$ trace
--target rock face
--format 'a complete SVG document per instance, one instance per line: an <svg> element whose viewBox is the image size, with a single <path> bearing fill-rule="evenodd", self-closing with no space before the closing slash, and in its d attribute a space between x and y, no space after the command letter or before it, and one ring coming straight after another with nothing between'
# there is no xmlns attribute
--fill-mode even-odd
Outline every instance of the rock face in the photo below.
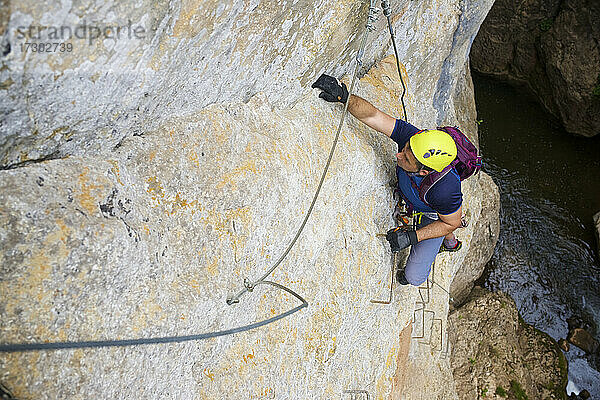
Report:
<svg viewBox="0 0 600 400"><path fill-rule="evenodd" d="M589 332L581 328L577 328L570 332L569 331L568 341L588 353L596 353L600 347L598 342Z"/></svg>
<svg viewBox="0 0 600 400"><path fill-rule="evenodd" d="M121 339L197 334L225 330L273 317L298 305L296 298L263 284L243 296L239 304L228 306L224 300L243 286L243 278L258 279L284 251L302 222L322 173L342 109L319 99L309 84L324 71L339 76L348 71L358 47L368 9L365 3L173 1L132 4L106 2L103 6L63 3L43 9L35 2L13 2L1 29L10 50L3 53L1 73L0 178L0 330L3 343ZM19 398L217 399L222 398L349 398L348 390L361 390L376 398L457 398L446 353L448 297L437 285L427 290L426 302L420 289L393 286L393 303L386 306L369 302L387 296L392 258L386 242L376 236L391 226L394 143L348 117L318 201L299 240L283 263L269 278L300 293L310 305L293 316L258 329L207 340L163 345L0 354L0 381ZM425 127L458 123L472 139L477 135L467 54L491 2L402 2L393 4L394 25L408 89L407 106L410 123ZM384 21L380 19L369 39L358 93L391 115L401 116L400 87L393 58L383 58L390 47ZM104 20L103 25L143 28L145 38L70 39L74 50L60 54L21 52L20 27L46 27L81 26ZM471 248L475 250L474 237L492 228L474 222L459 233L465 251L438 256L432 278L446 291ZM464 208L473 222L481 219L490 190L489 177L482 175L463 184ZM422 320L415 318L415 309L426 311Z"/></svg>
<svg viewBox="0 0 600 400"><path fill-rule="evenodd" d="M471 56L472 67L477 71L498 76L528 85L542 104L562 121L567 131L578 135L593 136L600 132L600 26L597 22L600 18L600 4L593 0L562 0L513 2L508 0L496 0L473 45Z"/></svg>
<svg viewBox="0 0 600 400"><path fill-rule="evenodd" d="M484 270L487 262L493 254L494 248L499 236L500 226L499 217L500 199L499 190L490 177L486 174L479 174L478 177L481 190L485 194L482 198L482 207L481 216L473 221L475 225L474 230L475 234L473 237L469 251L465 259L453 280L450 289L450 293L453 298L453 306L457 307L466 300L474 285L474 281L480 277ZM457 234L460 240L460 233Z"/></svg>
<svg viewBox="0 0 600 400"><path fill-rule="evenodd" d="M546 334L526 324L519 316L514 301L508 296L500 292L493 293L476 286L464 305L452 313L449 317L452 351L452 367L459 399L494 398L566 399L567 365L565 357L554 340Z"/></svg>

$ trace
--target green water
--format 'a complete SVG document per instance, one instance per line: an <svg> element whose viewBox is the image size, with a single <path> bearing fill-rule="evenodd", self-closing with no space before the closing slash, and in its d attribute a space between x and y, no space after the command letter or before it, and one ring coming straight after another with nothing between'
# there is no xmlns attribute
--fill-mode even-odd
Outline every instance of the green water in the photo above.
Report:
<svg viewBox="0 0 600 400"><path fill-rule="evenodd" d="M568 210L584 225L584 229L579 233L584 240L594 243L592 220L593 214L600 211L600 135L593 138L577 137L568 133L528 95L507 85L482 76L474 75L479 120L483 120L480 126L481 147L483 152L495 161L501 161L502 167L521 174L522 179L535 197L547 199Z"/></svg>
<svg viewBox="0 0 600 400"><path fill-rule="evenodd" d="M492 290L501 290L513 296L525 321L546 332L556 339L567 336L567 317L581 316L591 324L600 324L600 274L592 216L600 210L600 137L590 138L575 137L564 131L554 118L543 110L533 98L521 91L487 77L473 75L480 128L479 132L481 152L484 158L484 171L490 174L499 187L501 195L501 229L499 241L483 279L485 286ZM594 398L600 398L599 361L572 346L567 354L571 389L588 389Z"/></svg>

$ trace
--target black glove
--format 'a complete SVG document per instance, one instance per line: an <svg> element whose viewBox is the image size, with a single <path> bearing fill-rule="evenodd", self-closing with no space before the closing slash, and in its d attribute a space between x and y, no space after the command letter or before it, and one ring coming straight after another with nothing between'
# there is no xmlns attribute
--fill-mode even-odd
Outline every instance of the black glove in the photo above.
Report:
<svg viewBox="0 0 600 400"><path fill-rule="evenodd" d="M387 233L386 238L390 244L391 250L393 252L397 252L409 246L418 243L416 232L413 230L398 228L392 228Z"/></svg>
<svg viewBox="0 0 600 400"><path fill-rule="evenodd" d="M342 81L341 85L336 78L325 74L322 74L317 80L317 81L312 84L312 88L318 88L324 91L320 93L319 97L329 102L340 102L345 104L348 98L348 91L346 86Z"/></svg>

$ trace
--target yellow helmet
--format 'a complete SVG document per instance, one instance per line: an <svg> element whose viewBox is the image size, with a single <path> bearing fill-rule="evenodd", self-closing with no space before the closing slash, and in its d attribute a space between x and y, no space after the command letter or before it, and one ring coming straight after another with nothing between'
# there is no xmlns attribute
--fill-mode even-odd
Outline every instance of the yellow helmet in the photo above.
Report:
<svg viewBox="0 0 600 400"><path fill-rule="evenodd" d="M456 144L450 135L445 132L437 130L426 130L417 133L410 138L410 146L413 153L419 162L426 166L431 168L438 172L440 172L452 162L457 157L457 149Z"/></svg>

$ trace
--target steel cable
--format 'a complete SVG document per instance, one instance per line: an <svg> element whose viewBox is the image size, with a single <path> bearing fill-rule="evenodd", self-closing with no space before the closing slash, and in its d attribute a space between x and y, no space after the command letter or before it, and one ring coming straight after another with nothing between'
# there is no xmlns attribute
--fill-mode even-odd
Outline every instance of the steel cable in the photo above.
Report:
<svg viewBox="0 0 600 400"><path fill-rule="evenodd" d="M165 343L172 343L206 339L243 332L269 324L284 318L308 306L307 302L299 295L290 289L277 283L265 280L279 265L286 257L302 232L311 214L323 184L335 150L347 112L348 100L344 108L330 152L328 159L317 189L307 213L301 225L294 238L280 258L261 278L254 282L245 280L243 289L232 298L227 298L227 304L237 303L241 295L248 291L252 291L257 285L268 284L291 294L300 300L302 304L290 310L271 318L251 324L227 330L194 335L176 336L119 340L57 342L45 343L12 343L0 344L0 353L7 352L17 352L82 348L118 347ZM372 30L375 19L375 0L370 0L370 4L366 27L356 59L356 65L349 90L348 99L350 98L354 88L359 66L362 66L362 57L366 43L368 32Z"/></svg>
<svg viewBox="0 0 600 400"><path fill-rule="evenodd" d="M274 286L291 294L302 302L302 304L290 310L268 319L247 325L231 329L220 331L194 335L162 337L120 340L92 341L59 342L47 343L30 343L8 344L0 344L0 353L5 352L21 352L38 350L51 350L85 348L112 347L118 347L166 343L170 343L190 341L206 339L233 334L257 328L274 322L284 318L308 306L308 303L299 295L288 288L274 282L266 281L261 281L256 284L266 284Z"/></svg>

